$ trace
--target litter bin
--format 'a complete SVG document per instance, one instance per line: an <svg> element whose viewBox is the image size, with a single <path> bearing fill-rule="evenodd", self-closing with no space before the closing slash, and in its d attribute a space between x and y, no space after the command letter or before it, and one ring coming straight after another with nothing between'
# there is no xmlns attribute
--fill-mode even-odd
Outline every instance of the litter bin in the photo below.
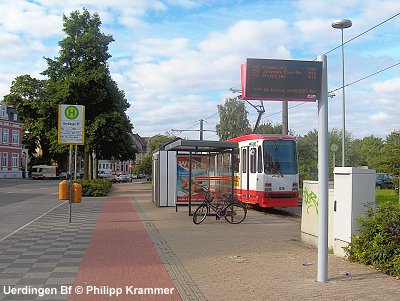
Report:
<svg viewBox="0 0 400 301"><path fill-rule="evenodd" d="M68 181L66 180L64 180L59 183L59 200L67 200L69 199L68 188Z"/></svg>
<svg viewBox="0 0 400 301"><path fill-rule="evenodd" d="M72 202L75 203L80 203L82 198L82 186L78 183L73 183L72 186Z"/></svg>

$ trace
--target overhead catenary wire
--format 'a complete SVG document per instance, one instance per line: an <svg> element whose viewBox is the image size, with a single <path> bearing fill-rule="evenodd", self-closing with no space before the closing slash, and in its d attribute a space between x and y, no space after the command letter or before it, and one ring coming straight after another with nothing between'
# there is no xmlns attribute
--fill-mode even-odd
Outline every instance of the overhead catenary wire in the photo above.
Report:
<svg viewBox="0 0 400 301"><path fill-rule="evenodd" d="M373 30L391 20L399 16L400 12L399 12L370 28L344 42L343 45L347 44L355 40L365 34ZM366 79L376 75L380 73L400 65L400 62L397 63L392 65L388 67L386 67L375 72L345 85L343 86L346 87L351 86ZM282 113L282 111L277 111L262 118L262 120L264 120L269 117ZM300 106L310 102L303 102L298 104L289 107L289 110ZM340 45L324 53L326 55L330 53L335 50L339 49L341 47L341 43ZM339 90L343 89L343 87L339 87L328 92L330 94ZM217 112L202 120L206 120L210 119L219 113L218 110ZM197 122L196 124L187 129L190 129L197 125L198 124Z"/></svg>
<svg viewBox="0 0 400 301"><path fill-rule="evenodd" d="M339 87L328 92L328 94L330 94L337 91L362 81L373 76L390 69L399 65L400 65L400 62L397 63L392 65L388 67L386 67L373 73L347 84L343 87ZM400 12L399 12L385 20L359 34L343 43L343 45L344 45L360 37L370 31L397 17L400 15ZM278 111L276 112L271 114L264 117L262 120L264 120L269 117L282 113L282 111ZM301 103L288 108L290 109L297 107L305 104L309 102L303 102ZM325 55L341 47L341 45L340 45L323 54L325 54Z"/></svg>

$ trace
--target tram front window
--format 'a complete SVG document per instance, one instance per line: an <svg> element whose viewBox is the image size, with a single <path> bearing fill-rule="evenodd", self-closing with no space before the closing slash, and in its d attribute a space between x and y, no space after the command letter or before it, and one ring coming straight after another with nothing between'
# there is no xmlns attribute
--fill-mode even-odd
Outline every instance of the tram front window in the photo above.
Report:
<svg viewBox="0 0 400 301"><path fill-rule="evenodd" d="M264 158L264 170L266 174L297 174L297 156L296 145L295 141L291 140L264 140L263 144Z"/></svg>

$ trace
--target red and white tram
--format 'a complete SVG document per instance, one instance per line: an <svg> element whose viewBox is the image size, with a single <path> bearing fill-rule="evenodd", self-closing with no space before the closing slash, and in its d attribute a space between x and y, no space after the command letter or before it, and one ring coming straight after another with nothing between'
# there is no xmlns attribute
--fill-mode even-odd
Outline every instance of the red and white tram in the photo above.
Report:
<svg viewBox="0 0 400 301"><path fill-rule="evenodd" d="M235 176L234 186L235 192L239 200L246 203L256 204L262 207L298 207L298 202L299 174L297 160L298 159L296 142L294 137L286 135L271 135L251 134L228 140L234 142L238 142L239 148L239 169Z"/></svg>

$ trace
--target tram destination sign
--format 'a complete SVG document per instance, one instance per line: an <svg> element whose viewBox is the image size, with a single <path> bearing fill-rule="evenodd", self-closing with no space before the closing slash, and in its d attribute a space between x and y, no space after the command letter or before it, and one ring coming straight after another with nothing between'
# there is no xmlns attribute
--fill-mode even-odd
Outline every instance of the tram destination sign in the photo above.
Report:
<svg viewBox="0 0 400 301"><path fill-rule="evenodd" d="M241 65L242 91L242 99L249 100L266 100L289 101L308 101L313 102L318 100L321 96L322 62L318 61L279 60L271 59L258 59L248 58L246 65Z"/></svg>

